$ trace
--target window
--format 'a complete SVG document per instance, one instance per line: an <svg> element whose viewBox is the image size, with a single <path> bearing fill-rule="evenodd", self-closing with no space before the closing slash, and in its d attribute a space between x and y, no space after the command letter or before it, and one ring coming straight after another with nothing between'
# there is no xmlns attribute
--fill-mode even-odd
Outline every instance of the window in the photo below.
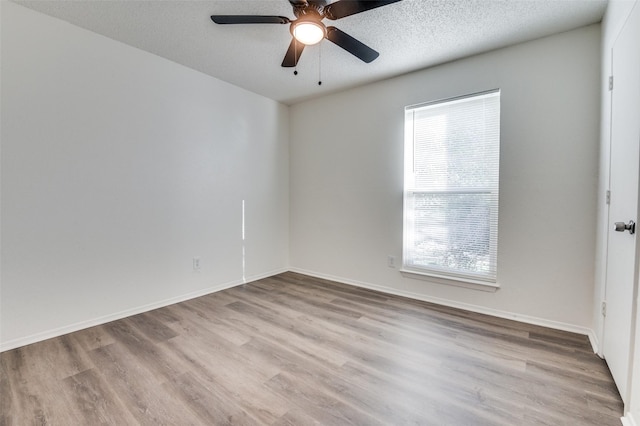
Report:
<svg viewBox="0 0 640 426"><path fill-rule="evenodd" d="M405 108L405 158L403 271L489 284L497 282L498 202L500 134L500 90L487 92L419 105Z"/></svg>

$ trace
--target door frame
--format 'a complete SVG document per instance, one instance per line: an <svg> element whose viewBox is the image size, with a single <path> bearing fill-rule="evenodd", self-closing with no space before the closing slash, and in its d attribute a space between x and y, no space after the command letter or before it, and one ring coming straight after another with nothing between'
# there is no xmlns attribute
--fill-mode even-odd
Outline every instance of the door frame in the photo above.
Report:
<svg viewBox="0 0 640 426"><path fill-rule="evenodd" d="M640 342L640 330L636 329L639 322L640 298L640 291L639 287L640 279L640 235L635 242L636 255L634 260L630 333L629 338L629 348L627 374L627 383L625 395L621 395L624 402L624 413L629 412L633 394L640 392L640 386L633 387L634 369L640 369L640 364L634 362L634 357L640 358L634 351ZM602 262L604 269L602 273L603 283L600 293L600 302L607 302L607 292L608 284L607 275L609 252L609 233L614 232L611 226L610 206L608 202L604 216L606 226L603 238L604 257ZM603 105L608 108L604 111L603 116L608 116L608 131L600 134L606 138L609 156L607 163L606 191L608 195L611 184L611 170L614 166L611 158L613 123L613 91L607 91L609 103ZM622 24L616 33L611 43L610 52L610 60L604 77L608 80L609 76L614 75L613 65L614 47L619 37L633 13L640 13L640 2L636 0L624 18ZM606 315L603 315L601 325L600 344L597 348L598 355L603 358L605 350L604 345L605 324L607 320ZM637 177L638 181L638 202L636 217L640 223L640 171ZM640 117L638 117L638 125L640 128ZM640 138L636 143L640 144ZM638 160L640 164L640 154Z"/></svg>

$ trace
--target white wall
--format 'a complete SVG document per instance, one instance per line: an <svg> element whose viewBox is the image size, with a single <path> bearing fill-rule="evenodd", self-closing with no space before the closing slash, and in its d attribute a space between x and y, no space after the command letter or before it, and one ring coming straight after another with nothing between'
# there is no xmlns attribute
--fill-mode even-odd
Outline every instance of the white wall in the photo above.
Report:
<svg viewBox="0 0 640 426"><path fill-rule="evenodd" d="M459 306L580 331L592 328L593 265L598 143L599 26L593 26L474 57L293 106L289 125L288 108L158 57L8 2L1 2L2 33L1 178L2 263L0 295L0 351L19 345L287 269L288 259L295 270ZM502 289L489 293L404 278L386 265L387 254L401 258L403 106L497 87L502 89L503 124L499 279ZM241 240L241 200L246 204L246 241ZM193 256L201 256L202 272L191 271Z"/></svg>
<svg viewBox="0 0 640 426"><path fill-rule="evenodd" d="M473 57L314 100L291 106L290 233L290 262L293 270L466 308L587 333L592 326L599 123L600 45L600 25L591 26ZM499 291L492 293L405 278L398 271L387 266L388 254L400 260L402 248L403 108L407 105L495 88L502 89L499 255Z"/></svg>
<svg viewBox="0 0 640 426"><path fill-rule="evenodd" d="M2 0L1 207L2 245L0 349L6 349L184 298L285 270L288 263L288 108L277 103L153 55ZM201 257L202 271L192 272L192 257ZM245 204L245 242L242 238L242 200Z"/></svg>

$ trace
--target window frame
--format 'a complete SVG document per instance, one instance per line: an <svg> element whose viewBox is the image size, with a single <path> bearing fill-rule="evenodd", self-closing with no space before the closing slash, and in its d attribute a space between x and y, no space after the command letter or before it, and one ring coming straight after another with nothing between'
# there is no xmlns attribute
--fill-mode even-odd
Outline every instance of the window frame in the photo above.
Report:
<svg viewBox="0 0 640 426"><path fill-rule="evenodd" d="M403 196L403 239L402 266L400 270L403 276L487 291L494 291L499 288L497 267L498 263L498 233L500 150L501 140L500 132L501 122L501 111L500 107L501 93L500 88L422 103L405 107L405 142ZM418 188L414 182L409 182L408 176L416 176L407 172L409 166L413 171L415 154L414 119L409 120L407 116L420 109L440 105L449 104L453 102L496 95L498 99L498 141L496 162L498 181L495 187L481 186L471 188L447 190L427 190ZM488 221L490 236L495 234L494 238L490 237L490 256L493 273L467 273L463 271L436 266L423 267L408 262L416 256L409 256L408 252L412 246L409 240L415 238L416 232L411 233L407 223L412 220L415 209L411 204L415 201L414 194L479 194L482 193L495 197L495 205L490 205ZM409 188L408 183L413 184Z"/></svg>

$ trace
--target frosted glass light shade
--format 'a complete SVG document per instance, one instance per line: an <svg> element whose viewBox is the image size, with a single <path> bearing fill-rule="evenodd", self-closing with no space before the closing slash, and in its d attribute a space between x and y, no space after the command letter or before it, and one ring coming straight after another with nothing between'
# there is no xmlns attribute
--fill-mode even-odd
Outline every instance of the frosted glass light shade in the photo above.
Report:
<svg viewBox="0 0 640 426"><path fill-rule="evenodd" d="M319 43L325 36L325 31L324 27L320 24L314 22L304 21L306 22L301 22L295 25L292 32L294 37L301 43L308 45L313 45Z"/></svg>

